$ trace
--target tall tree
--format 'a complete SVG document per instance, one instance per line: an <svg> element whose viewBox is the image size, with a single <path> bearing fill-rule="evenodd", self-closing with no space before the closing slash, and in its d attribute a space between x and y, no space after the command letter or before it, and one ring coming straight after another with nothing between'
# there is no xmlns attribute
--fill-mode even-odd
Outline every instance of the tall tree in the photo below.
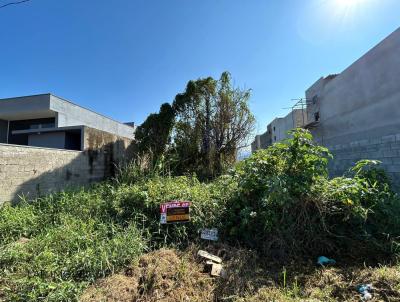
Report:
<svg viewBox="0 0 400 302"><path fill-rule="evenodd" d="M160 108L159 113L154 113L149 115L145 121L136 129L135 135L137 151L139 155L150 154L154 162L158 160L165 152L170 139L174 123L175 115L174 111L171 105L167 103L163 103Z"/></svg>
<svg viewBox="0 0 400 302"><path fill-rule="evenodd" d="M176 120L174 135L174 151L178 161L177 169L179 173L190 172L196 172L200 177L210 178L222 173L226 166L231 165L236 159L238 149L244 146L247 138L254 128L254 118L249 109L250 90L243 90L233 86L230 74L225 71L217 81L211 77L188 82L185 92L177 95L173 104Z"/></svg>

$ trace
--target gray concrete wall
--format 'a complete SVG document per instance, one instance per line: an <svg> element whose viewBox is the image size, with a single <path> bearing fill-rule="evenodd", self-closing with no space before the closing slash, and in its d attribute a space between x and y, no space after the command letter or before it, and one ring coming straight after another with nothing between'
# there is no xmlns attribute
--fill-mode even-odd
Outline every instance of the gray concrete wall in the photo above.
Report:
<svg viewBox="0 0 400 302"><path fill-rule="evenodd" d="M306 111L303 115L303 109L295 109L289 113L289 114L282 118L277 118L272 121L270 125L272 130L271 139L272 137L272 143L278 142L283 140L289 138L288 131L289 131L295 128L301 127L304 125L306 118Z"/></svg>
<svg viewBox="0 0 400 302"><path fill-rule="evenodd" d="M50 94L42 94L38 95L21 97L2 99L0 101L0 119L7 120L18 120L31 119L53 117L55 116L55 113L50 110Z"/></svg>
<svg viewBox="0 0 400 302"><path fill-rule="evenodd" d="M301 127L305 124L307 119L307 115L306 110L300 109L295 109L286 116L282 118L277 118L272 121L267 127L267 131L261 135L257 135L251 145L252 153L259 149L264 149L276 142L289 138L289 136L287 132L295 128Z"/></svg>
<svg viewBox="0 0 400 302"><path fill-rule="evenodd" d="M43 147L60 149L64 149L65 147L65 132L50 132L48 133L34 134L30 134L28 137L28 145L30 146Z"/></svg>
<svg viewBox="0 0 400 302"><path fill-rule="evenodd" d="M320 79L306 91L306 97L310 103L307 109L309 123L314 120L313 114L319 111L320 121L310 130L317 142L328 147L334 155L334 159L330 164L330 172L332 176L342 175L346 171L357 161L361 159L373 159L382 161L385 169L392 177L394 182L399 184L400 175L400 58L400 28L393 33L340 74Z"/></svg>
<svg viewBox="0 0 400 302"><path fill-rule="evenodd" d="M17 201L18 197L23 195L32 198L41 195L71 187L85 185L98 181L103 180L103 170L101 167L95 170L90 170L89 165L89 157L87 153L78 151L72 151L13 145L0 144L0 203L7 201ZM100 157L97 161L101 162Z"/></svg>
<svg viewBox="0 0 400 302"><path fill-rule="evenodd" d="M358 161L363 159L378 160L382 162L381 167L386 170L386 171L391 178L397 190L400 190L400 131L398 134L394 134L377 138L366 139L349 143L330 145L327 146L335 158L329 162L329 168L330 176L340 176L347 171Z"/></svg>
<svg viewBox="0 0 400 302"><path fill-rule="evenodd" d="M134 139L134 128L125 124L116 121L87 109L83 108L61 98L51 95L50 98L50 109L57 112L57 126L60 127L74 126L83 125L123 137Z"/></svg>
<svg viewBox="0 0 400 302"><path fill-rule="evenodd" d="M328 145L343 144L361 140L375 138L398 133L400 128L400 28L344 71L332 79L321 79L306 91L306 99L311 99L316 95L318 100L314 107L319 109L312 110L310 105L309 114L314 111L320 111L320 122L317 128L311 131L319 142Z"/></svg>
<svg viewBox="0 0 400 302"><path fill-rule="evenodd" d="M0 118L0 143L7 143L8 124L8 121L2 120Z"/></svg>
<svg viewBox="0 0 400 302"><path fill-rule="evenodd" d="M131 159L133 153L131 140L113 135L96 129L85 127L82 142L85 151L75 151L26 146L4 144L0 144L0 203L7 201L18 200L18 196L23 195L33 198L39 194L42 195L52 192L63 190L69 187L85 186L95 182L101 181L109 177L114 175L116 166L120 163Z"/></svg>
<svg viewBox="0 0 400 302"><path fill-rule="evenodd" d="M254 152L261 148L260 145L260 135L256 135L254 140L251 144L251 151Z"/></svg>

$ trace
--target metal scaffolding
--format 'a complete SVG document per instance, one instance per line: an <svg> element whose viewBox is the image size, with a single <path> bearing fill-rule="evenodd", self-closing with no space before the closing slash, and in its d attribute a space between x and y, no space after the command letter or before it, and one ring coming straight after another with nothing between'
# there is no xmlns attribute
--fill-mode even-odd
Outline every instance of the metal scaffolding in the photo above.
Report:
<svg viewBox="0 0 400 302"><path fill-rule="evenodd" d="M310 106L316 105L318 101L317 98L310 99L304 98L299 98L290 100L295 102L293 106L284 109L290 109L292 113L293 126L294 125L295 126L294 116L293 112L296 110L301 110L302 118L302 124L304 128L309 129L314 128L318 125L319 121L309 121L307 117L307 107Z"/></svg>

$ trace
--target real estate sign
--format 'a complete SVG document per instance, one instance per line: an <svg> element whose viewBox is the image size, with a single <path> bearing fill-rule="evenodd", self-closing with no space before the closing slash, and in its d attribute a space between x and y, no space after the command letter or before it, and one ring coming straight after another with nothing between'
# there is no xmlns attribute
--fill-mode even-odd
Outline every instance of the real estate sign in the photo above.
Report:
<svg viewBox="0 0 400 302"><path fill-rule="evenodd" d="M171 201L166 203L162 203L160 206L160 223L163 224L171 223L186 222L190 221L190 208L191 202L187 201Z"/></svg>

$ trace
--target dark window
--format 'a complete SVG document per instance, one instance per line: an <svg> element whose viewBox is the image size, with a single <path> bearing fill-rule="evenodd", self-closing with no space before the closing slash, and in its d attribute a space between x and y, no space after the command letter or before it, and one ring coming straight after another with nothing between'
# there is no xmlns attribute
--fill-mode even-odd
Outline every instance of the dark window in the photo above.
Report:
<svg viewBox="0 0 400 302"><path fill-rule="evenodd" d="M24 130L44 128L55 128L55 118L43 118L41 119L22 120L16 121L10 121L9 126L9 132L8 134L9 138L8 140L9 144L28 145L28 134L12 134L13 131L18 130Z"/></svg>
<svg viewBox="0 0 400 302"><path fill-rule="evenodd" d="M275 131L275 125L273 128L273 131Z"/></svg>
<svg viewBox="0 0 400 302"><path fill-rule="evenodd" d="M274 136L274 141L276 141L276 136Z"/></svg>
<svg viewBox="0 0 400 302"><path fill-rule="evenodd" d="M81 131L80 129L78 130L68 131L66 132L65 141L65 149L72 150L81 150Z"/></svg>
<svg viewBox="0 0 400 302"><path fill-rule="evenodd" d="M314 115L315 121L319 121L320 117L319 112L315 112Z"/></svg>

